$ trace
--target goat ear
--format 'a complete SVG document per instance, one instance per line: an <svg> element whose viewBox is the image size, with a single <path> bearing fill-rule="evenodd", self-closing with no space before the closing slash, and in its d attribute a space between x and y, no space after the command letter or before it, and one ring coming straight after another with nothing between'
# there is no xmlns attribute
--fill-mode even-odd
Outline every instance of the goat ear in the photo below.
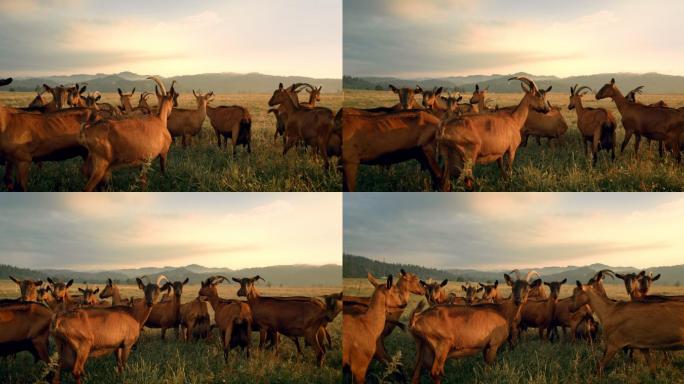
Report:
<svg viewBox="0 0 684 384"><path fill-rule="evenodd" d="M98 101L102 98L100 97L102 96L98 95L95 100L96 101Z"/></svg>
<svg viewBox="0 0 684 384"><path fill-rule="evenodd" d="M54 281L49 277L47 277L47 281L51 284L54 284Z"/></svg>
<svg viewBox="0 0 684 384"><path fill-rule="evenodd" d="M567 282L567 278L565 278L559 283L561 284L565 284Z"/></svg>
<svg viewBox="0 0 684 384"><path fill-rule="evenodd" d="M131 95L132 97L135 92L136 88L134 87L132 91Z"/></svg>
<svg viewBox="0 0 684 384"><path fill-rule="evenodd" d="M614 275L619 278L624 280L625 276L621 274L617 273Z"/></svg>
<svg viewBox="0 0 684 384"><path fill-rule="evenodd" d="M189 278L186 277L186 278L183 282L182 284L185 285L189 282Z"/></svg>
<svg viewBox="0 0 684 384"><path fill-rule="evenodd" d="M123 96L122 91L120 88L117 88L118 94L121 96Z"/></svg>
<svg viewBox="0 0 684 384"><path fill-rule="evenodd" d="M79 95L83 93L83 91L84 93L87 87L87 85L84 85L84 87L83 85L79 91Z"/></svg>
<svg viewBox="0 0 684 384"><path fill-rule="evenodd" d="M443 87L439 87L435 92L436 95L438 95L442 93L443 89Z"/></svg>
<svg viewBox="0 0 684 384"><path fill-rule="evenodd" d="M136 278L136 281L138 285L139 289L144 290L145 288L145 286L140 278Z"/></svg>
<svg viewBox="0 0 684 384"><path fill-rule="evenodd" d="M367 274L367 278L370 283L375 287L376 287L380 284L376 278L369 272Z"/></svg>
<svg viewBox="0 0 684 384"><path fill-rule="evenodd" d="M16 279L12 276L9 276L11 280L17 284L20 284L20 281Z"/></svg>
<svg viewBox="0 0 684 384"><path fill-rule="evenodd" d="M440 285L441 286L443 287L447 285L448 283L448 279L444 279Z"/></svg>
<svg viewBox="0 0 684 384"><path fill-rule="evenodd" d="M461 287L463 291L467 291L467 290L466 286L462 285Z"/></svg>
<svg viewBox="0 0 684 384"><path fill-rule="evenodd" d="M81 288L78 288L78 291L82 293L86 292Z"/></svg>
<svg viewBox="0 0 684 384"><path fill-rule="evenodd" d="M35 281L34 284L37 286L41 286L43 283L43 281L41 280L37 280L39 281ZM658 276L659 278L659 275Z"/></svg>
<svg viewBox="0 0 684 384"><path fill-rule="evenodd" d="M281 83L283 82L279 83L279 90L282 90L283 88L283 83Z"/></svg>
<svg viewBox="0 0 684 384"><path fill-rule="evenodd" d="M498 280L495 280L494 288L497 288L499 283Z"/></svg>
<svg viewBox="0 0 684 384"><path fill-rule="evenodd" d="M549 93L552 89L552 86L549 86L545 91L545 93Z"/></svg>
<svg viewBox="0 0 684 384"><path fill-rule="evenodd" d="M475 88L475 92L479 92L479 84L476 84Z"/></svg>
<svg viewBox="0 0 684 384"><path fill-rule="evenodd" d="M655 276L652 280L653 281L655 281L659 279L661 275L659 274Z"/></svg>
<svg viewBox="0 0 684 384"><path fill-rule="evenodd" d="M422 281L424 280L419 280L419 284L424 287L427 286L426 282Z"/></svg>
<svg viewBox="0 0 684 384"><path fill-rule="evenodd" d="M611 80L610 84L613 85L615 84L615 79L613 78L611 78Z"/></svg>
<svg viewBox="0 0 684 384"><path fill-rule="evenodd" d="M100 290L99 287L97 288L93 291L93 294L97 294L99 291Z"/></svg>
<svg viewBox="0 0 684 384"><path fill-rule="evenodd" d="M462 100L463 98L462 94L461 96L460 94L459 97L455 100L458 102Z"/></svg>
<svg viewBox="0 0 684 384"><path fill-rule="evenodd" d="M580 288L582 288L582 284L578 279L576 282L576 286Z"/></svg>
<svg viewBox="0 0 684 384"><path fill-rule="evenodd" d="M388 289L392 287L393 280L393 276L390 274L387 278L386 285Z"/></svg>
<svg viewBox="0 0 684 384"><path fill-rule="evenodd" d="M547 282L543 282L543 284L550 287L550 283Z"/></svg>
<svg viewBox="0 0 684 384"><path fill-rule="evenodd" d="M51 92L52 90L52 88L46 84L43 84L43 87L46 91Z"/></svg>
<svg viewBox="0 0 684 384"><path fill-rule="evenodd" d="M111 279L112 278L108 278L107 280L107 284L109 285L113 285L113 283Z"/></svg>
<svg viewBox="0 0 684 384"><path fill-rule="evenodd" d="M403 268L399 270L401 271L400 272L402 276L406 276L406 272Z"/></svg>
<svg viewBox="0 0 684 384"><path fill-rule="evenodd" d="M391 90L395 93L399 93L399 90L394 86L390 84L389 86L390 90Z"/></svg>
<svg viewBox="0 0 684 384"><path fill-rule="evenodd" d="M480 292L483 291L483 287L481 287L477 289L476 292Z"/></svg>
<svg viewBox="0 0 684 384"><path fill-rule="evenodd" d="M483 287L485 286L481 283L479 283L477 284L481 287Z"/></svg>
<svg viewBox="0 0 684 384"><path fill-rule="evenodd" d="M236 278L232 277L232 280L238 283L242 283L240 282L242 281Z"/></svg>
<svg viewBox="0 0 684 384"><path fill-rule="evenodd" d="M71 279L67 282L66 287L67 288L69 288L73 283L73 279Z"/></svg>
<svg viewBox="0 0 684 384"><path fill-rule="evenodd" d="M504 277L506 282L509 286L513 286L513 282L509 275L508 274L504 274Z"/></svg>

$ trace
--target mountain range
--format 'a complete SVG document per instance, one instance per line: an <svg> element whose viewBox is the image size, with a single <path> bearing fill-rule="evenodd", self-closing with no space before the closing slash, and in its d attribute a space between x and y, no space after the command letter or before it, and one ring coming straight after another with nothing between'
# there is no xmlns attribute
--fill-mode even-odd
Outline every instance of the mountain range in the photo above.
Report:
<svg viewBox="0 0 684 384"><path fill-rule="evenodd" d="M202 74L168 77L169 78L160 77L167 86L175 79L176 83L176 89L180 92L189 92L193 90L213 91L217 93L272 93L277 87L280 82L287 85L297 82L305 82L317 86L322 86L322 93L336 93L341 91L341 80L326 78L321 79L299 76L276 76L253 73L242 74L234 73L207 73ZM33 91L44 83L50 86L80 84L87 83L89 91L114 92L119 88L127 92L134 88L141 92L154 90L154 83L147 79L148 75L142 75L127 71L115 74L78 74L66 76L16 77L8 90L21 91Z"/></svg>
<svg viewBox="0 0 684 384"><path fill-rule="evenodd" d="M162 274L172 281L184 280L187 276L191 283L198 283L210 276L217 275L223 275L229 278L250 277L259 275L272 285L295 286L332 286L339 287L341 283L341 266L332 264L318 266L310 265L283 265L253 268L238 269L220 268L210 268L195 264L178 267L150 267L130 269L118 269L103 271L80 271L65 269L44 269L38 270L28 269L7 265L0 265L0 278L5 279L10 275L20 279L44 279L48 277L64 280L73 279L78 283L104 283L109 278L118 282L132 283L136 277L146 275L154 280L158 275Z"/></svg>
<svg viewBox="0 0 684 384"><path fill-rule="evenodd" d="M447 279L456 281L485 282L503 281L503 273L510 273L510 270L483 271L472 269L442 268L428 268L421 266L409 264L389 263L355 255L343 254L343 277L364 278L368 271L377 276L386 276L390 274L397 274L401 268L416 274L423 279L431 278L437 280ZM640 272L642 269L626 266L611 266L598 263L584 266L545 267L526 269L521 269L520 274L524 276L529 270L536 270L544 281L560 281L567 277L568 282L574 283L577 279L585 283L598 271L604 269L610 269L618 273ZM684 265L677 265L673 266L657 266L646 268L647 272L651 271L655 274L662 274L657 284L668 285L678 285L684 282ZM618 279L612 280L608 277L604 283L611 283L622 284L622 280Z"/></svg>
<svg viewBox="0 0 684 384"><path fill-rule="evenodd" d="M389 84L399 87L414 87L418 85L425 89L430 89L441 86L450 91L454 91L471 93L477 83L482 88L489 87L489 92L508 93L521 91L519 82L507 80L515 76L527 76L536 82L540 88L547 88L550 84L555 92L569 93L570 87L576 84L588 86L597 91L612 78L615 78L619 89L624 93L641 85L645 86L644 92L655 94L673 94L684 93L684 76L665 75L657 73L636 74L632 73L609 73L570 77L542 76L522 72L508 75L499 74L487 75L460 76L436 78L402 79L390 77L359 77L343 76L343 89L387 90Z"/></svg>

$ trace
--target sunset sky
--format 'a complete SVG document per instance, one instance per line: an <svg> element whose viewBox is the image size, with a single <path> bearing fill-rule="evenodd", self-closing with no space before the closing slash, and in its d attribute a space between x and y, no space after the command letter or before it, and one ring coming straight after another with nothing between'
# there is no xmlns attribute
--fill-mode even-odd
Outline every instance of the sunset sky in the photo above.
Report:
<svg viewBox="0 0 684 384"><path fill-rule="evenodd" d="M273 75L298 75L333 78L341 78L342 10L341 0L212 0L196 2L173 2L157 0L139 1L31 0L0 0L0 76L22 76L115 73L128 70L141 74L156 74L164 76L220 72L257 72Z"/></svg>
<svg viewBox="0 0 684 384"><path fill-rule="evenodd" d="M684 27L681 17L684 13L684 1L664 0L658 2L601 0L548 1L537 0L515 1L493 0L435 0L428 2L408 0L344 0L344 75L378 75L411 78L477 74L508 74L522 71L538 75L570 76L612 72L657 72L674 75L684 75L684 68L680 65L684 60Z"/></svg>
<svg viewBox="0 0 684 384"><path fill-rule="evenodd" d="M587 265L595 263L642 268L683 264L684 197L678 193L492 193L470 194L390 193L347 194L344 198L344 252L390 262L407 263L440 268L470 268L488 270L554 266Z"/></svg>
<svg viewBox="0 0 684 384"><path fill-rule="evenodd" d="M291 264L341 264L342 198L340 194L326 193L171 193L132 193L85 194L81 193L38 193L19 195L1 194L0 202L0 263L32 268L66 268L82 270L99 270L153 266L182 266L194 263L209 267L239 268Z"/></svg>

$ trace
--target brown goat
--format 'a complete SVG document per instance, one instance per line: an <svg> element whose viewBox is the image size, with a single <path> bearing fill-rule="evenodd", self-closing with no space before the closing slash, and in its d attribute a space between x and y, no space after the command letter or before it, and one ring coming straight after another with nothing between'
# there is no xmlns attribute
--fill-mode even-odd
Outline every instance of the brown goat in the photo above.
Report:
<svg viewBox="0 0 684 384"><path fill-rule="evenodd" d="M385 327L377 341L376 349L373 357L385 364L389 364L392 360L390 354L386 352L384 342L387 337L393 332L405 310L405 306L395 307L390 305L387 309L387 314ZM427 293L423 282L414 274L401 269L399 278L392 288L402 297L403 301L408 302L409 294L422 295ZM366 311L371 299L370 297L360 297L345 295L343 298L345 304L344 308L346 313L362 313ZM369 274L367 278L372 285L376 281L374 277Z"/></svg>
<svg viewBox="0 0 684 384"><path fill-rule="evenodd" d="M512 290L511 297L497 304L477 304L469 306L455 305L441 305L433 306L422 312L422 302L411 315L409 322L409 330L415 341L417 352L413 375L412 383L419 383L421 370L424 367L430 370L431 377L435 383L440 383L444 372L444 365L447 359L464 357L483 352L486 364L493 364L498 348L507 340L515 344L521 311L525 304L530 288L541 284L541 280L538 279L531 283L522 279L513 280L506 273L505 278Z"/></svg>
<svg viewBox="0 0 684 384"><path fill-rule="evenodd" d="M283 156L298 142L302 141L307 145L312 146L316 151L324 160L324 167L328 170L329 164L327 149L328 144L333 128L333 113L330 109L321 107L309 108L301 107L294 99L292 95L301 84L293 84L286 90L280 82L279 88L275 90L267 105L271 106L282 105L287 113L285 135L285 142L283 150Z"/></svg>
<svg viewBox="0 0 684 384"><path fill-rule="evenodd" d="M79 287L78 290L81 294L81 300L79 304L83 306L89 306L106 307L110 306L108 302L98 300L96 295L101 290L98 288L93 289L91 288L87 287L84 289Z"/></svg>
<svg viewBox="0 0 684 384"><path fill-rule="evenodd" d="M684 349L684 335L681 331L684 327L684 302L657 302L651 303L635 301L625 302L614 301L605 297L591 285L584 285L578 280L577 285L573 292L574 307L578 308L584 305L589 305L602 323L605 348L604 354L598 365L598 373L601 375L607 364L620 349L628 348L641 350L647 362L652 373L655 374L656 365L650 354L651 349L671 350Z"/></svg>
<svg viewBox="0 0 684 384"><path fill-rule="evenodd" d="M133 108L131 100L135 92L135 88L133 88L132 92L129 94L123 93L121 89L117 88L118 93L120 97L120 104L125 113L129 113L133 111Z"/></svg>
<svg viewBox="0 0 684 384"><path fill-rule="evenodd" d="M415 99L415 95L422 94L423 92L422 88L417 85L415 89L412 89L407 87L397 88L390 84L389 87L394 93L398 95L399 99L399 103L391 108L396 109L410 110L418 107L418 103Z"/></svg>
<svg viewBox="0 0 684 384"><path fill-rule="evenodd" d="M622 123L625 130L625 137L621 147L621 152L623 152L631 137L635 135L635 155L638 159L639 144L642 136L647 139L665 142L678 162L681 156L679 148L679 141L681 133L684 128L684 114L677 110L671 108L647 106L637 103L631 103L625 98L615 84L615 79L611 79L611 81L603 86L596 95L596 100L611 98L615 103L622 117Z"/></svg>
<svg viewBox="0 0 684 384"><path fill-rule="evenodd" d="M19 286L21 295L20 297L22 301L38 301L37 289L43 284L43 280L32 280L28 279L22 280L17 279L12 276L8 277Z"/></svg>
<svg viewBox="0 0 684 384"><path fill-rule="evenodd" d="M227 147L227 140L231 138L233 158L236 156L236 148L239 144L246 148L248 153L251 153L251 126L252 122L250 113L246 108L239 106L223 106L215 107L207 106L207 114L209 118L216 135L218 148L221 148L221 138L223 138L223 146Z"/></svg>
<svg viewBox="0 0 684 384"><path fill-rule="evenodd" d="M615 160L616 131L617 125L616 121L611 112L604 108L584 108L582 102L582 96L587 93L580 93L585 89L591 92L591 88L585 86L579 87L576 85L570 89L571 93L568 108L570 110L575 109L577 114L577 126L583 138L583 143L585 151L585 155L588 155L589 147L588 149L587 142L591 143L591 151L593 164L596 165L598 152L602 149L611 153L611 159Z"/></svg>
<svg viewBox="0 0 684 384"><path fill-rule="evenodd" d="M628 92L625 96L625 98L629 101L633 103L637 103L636 96L636 94L642 94L644 86L638 86L638 87ZM655 103L648 104L648 106L664 107L668 107L668 105L665 101L661 100Z"/></svg>
<svg viewBox="0 0 684 384"><path fill-rule="evenodd" d="M206 301L199 295L195 300L185 303L180 306L180 321L181 333L185 341L190 341L191 337L201 338L205 338L209 335L210 321L210 317Z"/></svg>
<svg viewBox="0 0 684 384"><path fill-rule="evenodd" d="M160 328L162 341L165 337L166 329L171 328L176 331L176 337L179 338L178 328L180 324L180 312L182 291L184 286L190 281L187 277L183 282L177 281L171 282L167 281L160 289L160 291L171 290L172 292L167 301L162 300L154 305L145 323L145 327L152 328Z"/></svg>
<svg viewBox="0 0 684 384"><path fill-rule="evenodd" d="M528 299L528 300L522 312L521 327L525 328L530 327L538 328L539 336L540 340L548 340L553 328L553 321L560 291L561 285L567 282L567 278L559 282L542 283L550 288L550 296L546 299L540 300Z"/></svg>
<svg viewBox="0 0 684 384"><path fill-rule="evenodd" d="M75 107L86 107L86 98L82 95L86 91L87 85L83 85L80 89L78 83L74 87L69 89L68 91L66 103L70 106Z"/></svg>
<svg viewBox="0 0 684 384"><path fill-rule="evenodd" d="M483 290L482 298L480 299L480 303L496 303L501 300L498 289L498 280L495 280L495 284L485 284L479 283L479 284Z"/></svg>
<svg viewBox="0 0 684 384"><path fill-rule="evenodd" d="M112 282L112 280L108 278L107 283L104 289L100 293L99 298L103 299L111 297L112 299L112 306L123 305L129 305L130 303L129 298L121 298L120 292L118 286Z"/></svg>
<svg viewBox="0 0 684 384"><path fill-rule="evenodd" d="M521 147L525 147L530 136L536 137L537 143L541 144L540 138L548 138L549 147L553 139L560 143L562 136L568 131L568 126L559 108L550 106L548 113L541 113L534 110L530 111L521 132Z"/></svg>
<svg viewBox="0 0 684 384"><path fill-rule="evenodd" d="M193 94L196 100L197 105L197 109L187 109L173 108L168 118L167 126L172 138L181 137L183 146L185 147L190 144L192 137L199 134L207 114L207 104L213 97L213 91L203 95L201 93L197 94L193 89Z"/></svg>
<svg viewBox="0 0 684 384"><path fill-rule="evenodd" d="M525 93L517 107L511 111L502 111L494 113L473 115L450 119L444 122L437 135L437 145L444 162L442 182L442 191L450 191L450 173L454 166L456 170L455 176L459 177L463 171L466 186L469 190L473 188L473 176L472 169L476 163L486 164L497 160L503 177L508 178L512 177L512 166L516 152L521 140L520 131L524 125L530 110L546 113L549 109L546 100L546 94L552 89L539 90L534 82L524 77L515 77L508 80L519 80ZM509 158L505 165L506 154ZM524 88L526 83L530 89Z"/></svg>
<svg viewBox="0 0 684 384"><path fill-rule="evenodd" d="M431 306L447 303L448 298L445 287L448 283L448 279L444 279L441 283L439 282L425 282L421 280L420 283L424 290L426 299Z"/></svg>
<svg viewBox="0 0 684 384"><path fill-rule="evenodd" d="M71 87L67 87L60 85L55 87L51 87L46 84L43 84L43 87L47 92L51 94L55 103L56 110L61 110L67 102L69 97L69 93L73 91L77 87L73 86Z"/></svg>
<svg viewBox="0 0 684 384"><path fill-rule="evenodd" d="M50 305L51 309L56 312L64 311L68 310L77 306L78 302L73 299L75 298L71 296L68 291L73 283L73 279L70 279L67 283L55 281L48 277L47 280L50 285L50 292L54 299Z"/></svg>
<svg viewBox="0 0 684 384"><path fill-rule="evenodd" d="M227 362L229 351L236 346L240 346L249 356L249 341L253 320L252 312L250 306L246 302L235 300L225 300L220 298L218 294L217 284L226 281L230 281L226 277L220 276L213 276L201 282L201 287L199 295L207 298L210 303L215 314L215 322L220 331L224 358Z"/></svg>
<svg viewBox="0 0 684 384"><path fill-rule="evenodd" d="M343 369L349 369L356 383L365 384L366 373L377 348L377 341L385 327L388 307L406 307L406 300L398 292L392 289L393 275L388 276L386 283L381 283L369 274L369 280L376 287L368 304L368 309L362 313L343 313L343 357Z"/></svg>
<svg viewBox="0 0 684 384"><path fill-rule="evenodd" d="M440 124L440 119L426 111L405 111L385 113L372 113L361 110L349 108L342 108L338 114L342 128L342 159L345 191L355 191L358 168L360 164L373 165L389 165L413 159L417 159L431 173L433 185L438 185L441 175L435 156L435 135Z"/></svg>
<svg viewBox="0 0 684 384"><path fill-rule="evenodd" d="M43 304L10 300L0 301L0 356L12 355L22 351L29 351L33 356L35 361L41 360L49 364L49 334L50 324L53 312Z"/></svg>
<svg viewBox="0 0 684 384"><path fill-rule="evenodd" d="M256 289L255 282L262 278L258 275L251 278L232 279L240 284L240 288L237 292L237 296L246 297L252 313L253 322L260 328L263 340L265 334L272 330L288 337L304 337L305 341L314 349L319 366L322 365L325 352L321 346L322 340L318 339L319 330L326 321L327 309L324 303L314 298L302 297L269 297L261 296ZM278 347L276 338L275 350L277 355Z"/></svg>
<svg viewBox="0 0 684 384"><path fill-rule="evenodd" d="M157 95L162 101L157 115L148 115L143 117L118 120L103 120L90 125L84 125L80 133L79 142L88 149L89 153L83 168L85 174L90 177L84 191L92 191L109 179L114 168L129 166L142 166L144 171L146 164L159 156L161 173L165 173L166 159L172 139L167 127L167 120L172 108L173 97L176 93L173 87L167 92L160 80L154 76L149 78L158 83L162 93ZM148 181L144 172L141 178L143 189Z"/></svg>
<svg viewBox="0 0 684 384"><path fill-rule="evenodd" d="M160 290L158 284L150 283L145 285L140 278L136 278L137 285L145 294L144 300L137 301L132 307L120 306L115 306L107 308L81 308L55 315L51 328L51 333L55 340L59 354L59 360L60 366L52 384L60 383L60 370L70 370L77 384L81 384L81 377L84 372L86 363L89 357L97 357L113 353L116 359L118 372L122 373L131 350L138 340L142 327L150 313L154 304L157 300ZM157 282L163 277L161 275Z"/></svg>

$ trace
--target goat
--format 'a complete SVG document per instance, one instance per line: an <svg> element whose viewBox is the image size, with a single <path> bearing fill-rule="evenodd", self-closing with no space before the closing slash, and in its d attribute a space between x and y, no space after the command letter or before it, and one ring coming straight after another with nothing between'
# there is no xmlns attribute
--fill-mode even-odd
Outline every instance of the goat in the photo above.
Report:
<svg viewBox="0 0 684 384"><path fill-rule="evenodd" d="M530 111L521 132L521 147L526 147L529 136L536 136L537 143L541 144L541 138L547 138L549 147L553 139L560 143L563 135L567 132L568 126L561 112L560 108L549 106L549 112L545 113L540 113L533 110Z"/></svg>
<svg viewBox="0 0 684 384"><path fill-rule="evenodd" d="M65 283L56 281L48 277L47 280L50 285L50 292L54 299L50 305L51 309L56 312L65 311L70 309L74 307L78 304L74 299L68 292L69 289L73 283L73 279L71 279Z"/></svg>
<svg viewBox="0 0 684 384"><path fill-rule="evenodd" d="M651 287L652 283L660 278L660 273L654 277L652 272L646 273L645 271L641 271L640 273L634 276L635 278L634 288L636 291L634 295L630 294L631 300L650 301L648 302L657 301L661 301L665 300L670 301L684 301L684 295L649 295L648 293ZM627 281L624 282L627 288ZM615 275L619 277L618 274Z"/></svg>
<svg viewBox="0 0 684 384"><path fill-rule="evenodd" d="M441 172L435 158L435 135L440 124L440 119L430 113L423 111L405 111L386 113L371 113L343 107L338 114L343 128L342 133L342 159L345 191L355 191L358 168L360 164L373 165L386 165L416 159L431 173L433 185L438 185L441 177Z"/></svg>
<svg viewBox="0 0 684 384"><path fill-rule="evenodd" d="M522 89L526 92L517 107L511 111L502 111L494 113L466 116L451 119L443 123L438 132L436 139L438 150L444 161L442 181L442 191L450 191L450 173L453 164L457 169L456 176L463 172L467 189L472 189L473 178L472 169L475 163L486 164L493 161L497 161L503 177L507 179L512 177L512 166L516 152L521 140L520 131L527 119L530 110L545 113L549 111L546 95L552 88L544 90L539 90L534 82L525 77L514 77L508 80L520 80ZM508 154L507 171L504 164L506 155ZM525 89L525 84L530 87Z"/></svg>
<svg viewBox="0 0 684 384"><path fill-rule="evenodd" d="M406 110L410 110L418 107L418 103L415 99L415 95L422 94L423 92L422 88L418 85L413 89L407 87L397 88L390 84L389 87L393 93L397 94L399 98L399 103L392 107L392 109L397 110L401 109Z"/></svg>
<svg viewBox="0 0 684 384"><path fill-rule="evenodd" d="M46 84L43 84L43 88L52 95L55 104L56 110L61 110L67 102L69 95L76 87L74 86L70 87L66 87L61 85L55 87L51 87Z"/></svg>
<svg viewBox="0 0 684 384"><path fill-rule="evenodd" d="M229 281L226 277L220 276L212 276L201 282L201 288L199 292L199 296L206 297L210 303L215 314L215 323L220 330L222 346L224 354L224 359L227 361L230 349L236 346L240 346L249 356L249 339L253 322L253 318L250 305L242 301L220 299L216 285L224 281Z"/></svg>
<svg viewBox="0 0 684 384"><path fill-rule="evenodd" d="M97 300L96 294L101 290L98 288L93 289L86 286L86 289L78 288L78 290L81 294L81 300L80 305L85 306L90 306L105 307L109 306L109 303L102 301Z"/></svg>
<svg viewBox="0 0 684 384"><path fill-rule="evenodd" d="M75 107L86 107L86 102L85 97L81 95L86 91L87 85L83 85L80 89L78 83L73 87L68 90L66 103L70 106Z"/></svg>
<svg viewBox="0 0 684 384"><path fill-rule="evenodd" d="M385 339L393 332L405 310L404 306L397 307L389 306L387 309L387 314L385 327L377 341L374 358L385 364L390 364L392 359L389 353L387 353L384 343ZM392 289L397 291L404 301L408 302L409 296L411 294L423 296L426 292L425 283L420 280L415 274L400 269L400 277ZM366 311L370 302L371 297L357 297L346 295L342 298L346 304L344 308L346 313L361 313ZM369 273L367 277L371 284L375 283L376 279Z"/></svg>
<svg viewBox="0 0 684 384"><path fill-rule="evenodd" d="M32 280L28 279L22 280L17 279L12 276L9 276L11 280L19 286L21 295L20 297L22 301L37 301L38 297L37 293L37 289L43 284L43 280Z"/></svg>
<svg viewBox="0 0 684 384"><path fill-rule="evenodd" d="M131 100L135 92L135 88L133 88L132 92L129 94L123 93L121 89L117 88L118 93L120 97L120 104L125 113L129 113L133 111Z"/></svg>
<svg viewBox="0 0 684 384"><path fill-rule="evenodd" d="M671 350L684 349L684 335L681 331L684 327L684 302L659 302L649 303L636 301L622 302L614 301L605 297L591 285L585 285L578 281L573 292L574 308L578 308L584 305L589 305L594 313L598 316L603 328L605 351L598 364L598 375L602 374L607 364L619 350L625 348L640 349L644 356L652 374L655 374L656 365L650 354L651 349Z"/></svg>
<svg viewBox="0 0 684 384"><path fill-rule="evenodd" d="M111 297L112 301L111 306L123 305L129 305L130 303L129 298L121 298L120 292L118 286L108 277L106 287L101 291L99 295L100 299L105 299Z"/></svg>
<svg viewBox="0 0 684 384"><path fill-rule="evenodd" d="M322 88L322 86L317 87L309 86L306 89L307 93L309 93L309 98L308 102L304 103L298 103L303 107L307 107L312 108L316 107L316 103L321 101L320 100L320 96Z"/></svg>
<svg viewBox="0 0 684 384"><path fill-rule="evenodd" d="M158 298L160 290L158 284L165 276L159 276L156 283L144 284L141 278L136 278L138 288L144 292L144 300L137 301L132 307L122 306L116 306L105 308L81 308L57 314L53 320L50 329L55 341L59 355L59 362L60 366L54 378L53 384L60 382L60 374L62 370L70 370L77 384L81 384L81 377L84 372L86 363L89 357L97 357L113 353L116 359L118 373L122 373L131 350L138 340L141 330L154 305Z"/></svg>
<svg viewBox="0 0 684 384"><path fill-rule="evenodd" d="M479 84L476 84L475 88L471 97L468 104L472 105L477 106L476 111L477 109L478 113L491 112L492 110L487 107L486 103L487 99L486 98L486 94L489 89L489 85L484 89L480 89Z"/></svg>
<svg viewBox="0 0 684 384"><path fill-rule="evenodd" d="M636 94L642 94L644 86L638 86L638 87L628 92L625 96L625 97L629 102L636 103ZM665 101L661 100L655 103L648 104L648 106L663 107L668 107L668 105Z"/></svg>
<svg viewBox="0 0 684 384"><path fill-rule="evenodd" d="M444 279L441 283L439 282L425 282L421 280L420 283L424 290L426 299L428 300L429 305L433 306L446 303L448 298L445 288L448 283L448 279Z"/></svg>
<svg viewBox="0 0 684 384"><path fill-rule="evenodd" d="M181 137L183 147L189 145L192 137L198 135L200 132L207 113L207 104L213 97L213 91L203 95L201 93L197 94L194 90L192 91L197 103L197 109L184 109L174 108L171 112L168 118L167 126L172 138Z"/></svg>
<svg viewBox="0 0 684 384"><path fill-rule="evenodd" d="M210 325L210 317L205 299L199 295L195 300L185 303L180 306L180 320L181 333L185 341L189 341L193 336L199 338L205 338L208 336Z"/></svg>
<svg viewBox="0 0 684 384"><path fill-rule="evenodd" d="M251 129L252 121L250 113L246 108L239 106L223 106L215 107L207 106L207 114L216 135L218 148L221 148L222 142L221 138L223 138L223 146L227 147L229 137L231 140L233 157L236 157L236 151L238 144L246 148L248 153L251 153Z"/></svg>
<svg viewBox="0 0 684 384"><path fill-rule="evenodd" d="M294 99L292 95L301 84L293 84L286 90L280 82L279 88L275 90L268 103L269 106L282 105L287 114L285 134L285 142L282 155L286 155L290 148L301 140L307 145L312 146L323 159L325 169L329 169L329 161L327 152L327 148L331 133L333 129L333 113L330 109L321 107L309 108L301 107Z"/></svg>
<svg viewBox="0 0 684 384"><path fill-rule="evenodd" d="M324 303L317 299L306 297L269 297L261 296L256 289L255 282L262 278L258 275L251 278L231 279L241 285L237 293L238 296L246 298L251 310L254 324L258 326L261 331L261 341L267 332L274 331L289 337L304 337L305 341L313 348L316 355L317 363L322 366L325 352L321 346L322 341L318 337L320 328L326 323L327 308ZM277 355L278 347L276 338L275 349Z"/></svg>
<svg viewBox="0 0 684 384"><path fill-rule="evenodd" d="M567 282L567 278L559 282L542 283L550 288L550 295L547 299L539 300L528 299L522 314L521 327L534 327L538 328L540 340L548 340L552 331L556 305L558 301L558 296L560 292L561 285Z"/></svg>
<svg viewBox="0 0 684 384"><path fill-rule="evenodd" d="M496 303L501 300L498 289L498 280L495 280L495 284L485 284L479 283L480 287L484 290L481 298L479 302L482 303Z"/></svg>
<svg viewBox="0 0 684 384"><path fill-rule="evenodd" d="M505 278L512 290L511 297L497 304L476 304L468 306L456 305L441 305L433 306L421 312L423 302L414 310L409 319L409 330L415 341L417 352L413 375L412 383L420 383L421 368L427 367L434 382L440 383L444 372L444 364L448 358L458 358L473 355L482 350L486 364L493 364L498 348L507 340L513 344L516 340L518 323L530 289L541 284L540 278L531 283L521 279L513 280L505 273Z"/></svg>
<svg viewBox="0 0 684 384"><path fill-rule="evenodd" d="M596 165L598 152L602 149L611 153L611 160L615 159L616 132L617 124L615 119L611 112L604 108L584 108L582 102L582 96L587 93L580 93L585 89L592 93L592 89L586 86L579 87L576 85L570 89L570 99L568 107L569 110L575 109L577 114L577 125L582 135L585 155L588 155L588 151L587 142L591 143L591 149L593 164Z"/></svg>
<svg viewBox="0 0 684 384"><path fill-rule="evenodd" d="M406 300L398 292L392 290L393 276L389 275L385 284L381 283L369 274L369 280L375 287L368 304L368 309L362 313L343 313L343 350L343 369L349 369L355 381L361 384L365 383L365 378L368 367L376 351L377 341L384 330L387 316L386 312L388 307L406 307Z"/></svg>
<svg viewBox="0 0 684 384"><path fill-rule="evenodd" d="M0 330L0 356L12 355L22 351L29 351L33 356L35 361L41 360L48 364L49 362L49 334L50 324L53 313L48 307L42 304L30 301L4 301L0 303Z"/></svg>
<svg viewBox="0 0 684 384"><path fill-rule="evenodd" d="M167 301L162 300L154 305L145 323L145 327L152 328L161 328L161 339L164 340L166 331L169 327L175 329L177 338L179 338L178 328L180 324L180 312L182 291L184 286L190 281L187 277L183 282L179 281L169 282L169 281L160 288L160 291L171 290L172 292Z"/></svg>
<svg viewBox="0 0 684 384"><path fill-rule="evenodd" d="M155 77L148 77L159 85L162 94L157 94L158 98L162 100L157 115L148 115L143 117L118 120L103 120L90 125L86 124L82 128L78 139L80 143L88 149L89 153L83 168L85 174L90 176L84 191L91 191L111 178L112 169L125 166L141 166L145 169L144 165L159 156L161 173L165 173L166 165L166 159L172 139L167 127L167 119L171 111L173 98L176 93L173 87L167 92L160 80ZM144 190L147 183L146 172L142 173L141 181Z"/></svg>
<svg viewBox="0 0 684 384"><path fill-rule="evenodd" d="M625 98L615 84L615 79L611 79L611 81L603 86L596 95L597 100L611 98L617 106L622 118L622 123L625 130L625 137L621 147L621 152L623 152L631 137L635 135L635 156L639 156L638 152L640 140L642 136L648 139L665 142L675 158L679 162L681 156L679 148L679 140L681 132L684 128L684 114L677 110L671 108L647 106L637 103L631 103Z"/></svg>

